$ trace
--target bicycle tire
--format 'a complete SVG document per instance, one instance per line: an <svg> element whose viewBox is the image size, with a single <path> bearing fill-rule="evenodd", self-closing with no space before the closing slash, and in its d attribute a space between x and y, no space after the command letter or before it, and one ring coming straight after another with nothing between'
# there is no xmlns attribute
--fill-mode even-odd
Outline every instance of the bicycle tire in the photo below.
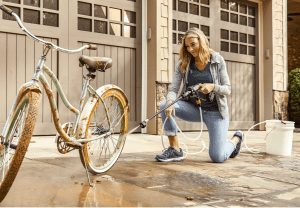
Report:
<svg viewBox="0 0 300 208"><path fill-rule="evenodd" d="M98 136L104 133L100 130L107 129L112 130L111 135L105 138L92 141L84 144L80 151L80 157L82 162L84 166L86 165L89 171L93 174L98 174L103 173L107 171L115 164L119 157L121 153L125 143L128 129L128 104L127 99L124 93L117 87L107 88L104 87L105 90L99 96L101 97L95 102L93 102L94 97L91 97L87 103L93 103L91 107L87 107L87 109L91 109L87 115L88 120L86 124L85 131L85 138L90 138L94 135ZM107 108L109 100L112 100L118 106L115 109ZM98 151L98 147L102 149L99 156L95 158L93 150ZM110 124L108 121L108 117L111 121L113 116L120 116L119 120L114 119ZM94 119L100 114L100 117L98 124L96 120L96 127ZM103 148L106 148L104 157L101 159ZM101 109L99 113L95 116L97 110ZM110 147L114 148L114 151L110 152ZM110 154L105 154L108 149ZM104 117L107 119L100 119ZM101 148L101 143L103 140L102 146ZM116 126L112 125L116 124ZM118 137L117 139L114 137Z"/></svg>
<svg viewBox="0 0 300 208"><path fill-rule="evenodd" d="M9 139L9 145L3 145L3 149L1 150L0 161L0 181L0 198L1 203L9 191L16 177L23 160L31 139L37 116L38 115L39 99L40 94L36 92L29 91L20 98L18 103L14 109L14 113L12 121L9 126L9 128L13 128L11 132L7 136ZM3 173L6 162L2 155L3 151L7 151L9 155L14 150L13 156L8 160L8 164L7 171ZM19 134L19 139L15 139L14 135L21 125L21 130ZM14 143L16 149L11 148L11 143ZM25 122L22 129L22 122ZM18 119L21 114L21 118L19 121Z"/></svg>

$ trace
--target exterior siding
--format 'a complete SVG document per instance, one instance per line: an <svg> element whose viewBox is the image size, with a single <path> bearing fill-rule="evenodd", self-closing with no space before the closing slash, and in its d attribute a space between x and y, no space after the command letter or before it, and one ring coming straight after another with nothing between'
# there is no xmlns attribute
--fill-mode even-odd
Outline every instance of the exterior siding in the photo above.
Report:
<svg viewBox="0 0 300 208"><path fill-rule="evenodd" d="M286 17L287 1L283 0L274 0L272 1L273 11L273 28L272 26L273 34L273 54L274 58L273 67L273 89L283 91L287 90L288 81L287 72L288 74L287 65L287 30Z"/></svg>

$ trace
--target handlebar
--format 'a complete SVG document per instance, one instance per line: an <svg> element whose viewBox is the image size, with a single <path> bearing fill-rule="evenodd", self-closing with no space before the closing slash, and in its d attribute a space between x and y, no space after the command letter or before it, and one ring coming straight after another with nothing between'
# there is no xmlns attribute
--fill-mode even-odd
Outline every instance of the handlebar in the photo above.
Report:
<svg viewBox="0 0 300 208"><path fill-rule="evenodd" d="M21 20L17 14L13 12L13 10L2 4L0 7L1 10L9 15L13 16L17 22L19 26L24 33L35 41L39 42L53 49L66 53L77 53L82 51L86 49L93 50L97 50L97 46L92 44L85 45L77 49L67 49L60 47L56 45L51 42L43 40L37 37L28 30L23 24Z"/></svg>
<svg viewBox="0 0 300 208"><path fill-rule="evenodd" d="M13 12L14 11L4 5L0 5L0 9L4 11L6 13L10 15L12 15Z"/></svg>

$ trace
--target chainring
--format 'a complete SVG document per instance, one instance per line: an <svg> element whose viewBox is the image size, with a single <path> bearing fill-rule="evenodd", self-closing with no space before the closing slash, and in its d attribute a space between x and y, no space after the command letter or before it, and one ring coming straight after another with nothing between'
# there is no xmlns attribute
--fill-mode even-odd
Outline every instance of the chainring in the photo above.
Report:
<svg viewBox="0 0 300 208"><path fill-rule="evenodd" d="M57 132L56 138L55 140L57 144L57 148L58 150L61 154L65 154L70 152L76 149L76 148L72 146L66 142L65 141ZM64 123L62 126L63 130L70 136L70 132L72 132L72 125L73 127L72 123L68 122L69 123Z"/></svg>

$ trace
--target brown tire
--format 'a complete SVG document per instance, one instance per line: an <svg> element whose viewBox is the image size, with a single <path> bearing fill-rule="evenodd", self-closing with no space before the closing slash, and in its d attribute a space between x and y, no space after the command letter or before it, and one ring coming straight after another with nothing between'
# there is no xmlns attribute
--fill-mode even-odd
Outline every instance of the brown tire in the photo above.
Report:
<svg viewBox="0 0 300 208"><path fill-rule="evenodd" d="M11 122L10 123L8 129L10 129L4 139L2 146L0 150L0 203L4 199L10 189L15 178L21 165L28 147L33 131L35 125L38 112L39 102L39 98L40 94L32 91L29 91L20 98L18 103L12 112L13 113Z"/></svg>
<svg viewBox="0 0 300 208"><path fill-rule="evenodd" d="M85 138L89 139L98 137L110 131L110 135L84 144L83 148L79 151L81 160L84 166L86 165L89 171L94 174L104 173L110 169L115 164L119 157L125 144L128 128L128 102L124 93L119 88L113 87L107 90L103 86L103 91L100 90L98 94L101 97L95 102L93 102L94 98L92 96L88 102L92 106L86 106L88 117L85 129Z"/></svg>

